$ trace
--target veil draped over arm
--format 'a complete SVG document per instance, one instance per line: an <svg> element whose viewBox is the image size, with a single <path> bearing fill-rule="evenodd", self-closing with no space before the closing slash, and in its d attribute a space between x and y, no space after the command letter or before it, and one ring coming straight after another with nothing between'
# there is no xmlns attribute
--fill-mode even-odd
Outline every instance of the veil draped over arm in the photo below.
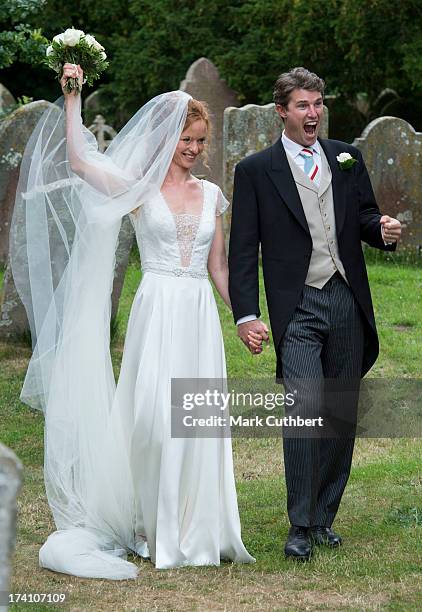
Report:
<svg viewBox="0 0 422 612"><path fill-rule="evenodd" d="M134 507L129 466L130 433L122 428L118 407L113 405L115 386L109 346L111 303L116 248L122 217L139 206L160 188L167 172L186 119L189 95L176 91L157 96L138 111L115 138L104 154L98 152L95 137L82 125L79 96L70 96L65 113L62 97L43 115L28 142L22 162L10 237L10 258L15 285L26 309L31 331L33 350L21 395L21 400L45 413L45 449L44 470L47 495L58 531L51 535L40 551L40 565L54 570L85 577L124 579L136 577L137 567L123 559L124 549L133 548L134 528Z"/></svg>

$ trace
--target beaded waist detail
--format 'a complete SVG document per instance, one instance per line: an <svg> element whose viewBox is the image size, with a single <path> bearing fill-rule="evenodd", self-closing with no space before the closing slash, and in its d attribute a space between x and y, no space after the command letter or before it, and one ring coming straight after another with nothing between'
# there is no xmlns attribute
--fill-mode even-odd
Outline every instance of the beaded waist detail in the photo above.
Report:
<svg viewBox="0 0 422 612"><path fill-rule="evenodd" d="M177 267L171 268L165 267L155 264L142 264L142 272L150 272L155 273L161 275L177 277L187 277L201 279L208 279L208 273L206 269L202 271L200 270L193 270L188 267Z"/></svg>

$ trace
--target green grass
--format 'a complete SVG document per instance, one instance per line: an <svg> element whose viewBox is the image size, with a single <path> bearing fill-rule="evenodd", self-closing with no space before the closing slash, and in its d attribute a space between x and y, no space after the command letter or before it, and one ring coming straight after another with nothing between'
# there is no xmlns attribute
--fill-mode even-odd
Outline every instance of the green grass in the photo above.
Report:
<svg viewBox="0 0 422 612"><path fill-rule="evenodd" d="M422 343L422 269L418 267L406 267L399 265L373 264L368 267L369 277L380 341L380 358L370 374L374 376L409 377L422 377L421 351Z"/></svg>
<svg viewBox="0 0 422 612"><path fill-rule="evenodd" d="M233 439L236 478L244 542L258 562L252 566L223 564L221 568L187 568L179 570L157 571L148 562L139 562L141 574L137 581L118 583L95 580L84 580L52 573L39 569L37 559L39 548L54 527L45 497L42 476L43 446L43 416L19 403L19 394L30 353L28 347L4 344L0 345L0 396L1 440L17 453L24 465L24 484L19 500L18 538L14 565L13 588L14 592L66 592L67 598L66 610L298 610L415 610L420 608L420 554L421 486L420 461L422 442L416 439L357 439L353 471L335 524L346 542L336 551L318 550L310 564L296 564L284 560L283 545L288 525L280 439ZM368 265L381 345L380 357L370 376L395 377L421 377L420 352L422 345L422 275L419 266L381 260ZM231 314L217 297L223 329L229 376L234 377L274 377L274 348L268 345L261 356L251 357L237 337ZM132 300L140 279L139 265L132 260L126 279L119 312L119 330L113 343L113 361L117 374L123 347L123 339ZM262 317L268 320L262 291ZM11 610L26 610L28 605L12 605ZM38 611L48 607L32 605ZM53 605L48 610L64 609Z"/></svg>

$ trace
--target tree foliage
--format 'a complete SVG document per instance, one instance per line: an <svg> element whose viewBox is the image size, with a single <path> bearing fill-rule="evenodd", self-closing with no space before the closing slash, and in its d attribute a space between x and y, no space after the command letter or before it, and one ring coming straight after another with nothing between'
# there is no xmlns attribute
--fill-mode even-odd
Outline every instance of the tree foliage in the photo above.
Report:
<svg viewBox="0 0 422 612"><path fill-rule="evenodd" d="M113 36L111 42L114 55L111 67L110 84L107 88L119 108L134 110L144 101L160 92L177 88L191 63L200 57L205 56L216 62L216 50L223 54L231 47L231 24L226 15L228 0L158 0L134 0L130 3L127 27ZM241 4L241 0L232 1L231 5Z"/></svg>
<svg viewBox="0 0 422 612"><path fill-rule="evenodd" d="M0 68L11 66L14 62L19 61L30 64L39 64L43 57L46 40L41 33L41 29L33 29L25 20L29 17L38 14L45 4L46 0L8 0L4 4L0 4Z"/></svg>
<svg viewBox="0 0 422 612"><path fill-rule="evenodd" d="M364 92L370 109L375 113L375 103L382 89L391 88L403 99L415 98L422 88L422 69L420 61L422 46L422 6L419 0L402 0L399 6L388 0L329 0L320 2L280 0L276 2L265 0L228 1L218 0L212 3L204 0L133 0L129 6L129 26L112 36L113 58L108 91L118 107L132 113L142 102L161 91L177 87L191 62L205 55L218 66L221 74L239 94L242 101L264 103L271 100L274 80L279 73L297 65L304 65L325 78L328 92L352 101Z"/></svg>
<svg viewBox="0 0 422 612"><path fill-rule="evenodd" d="M339 100L348 100L349 107L342 103L342 115L345 121L354 114L366 122L376 111L379 93L386 88L396 90L399 100L394 108L406 118L420 123L422 104L419 100L422 87L422 66L420 60L422 52L422 6L419 0L402 0L399 4L386 0L326 0L320 3L307 0L132 0L76 0L72 3L64 3L60 0L47 0L42 14L30 14L26 19L33 29L41 28L48 38L72 25L94 35L106 48L111 65L102 82L108 102L118 124L129 117L146 100L161 92L178 87L190 64L201 56L205 56L215 63L231 87L237 91L243 103L265 103L271 100L274 80L279 73L297 65L303 65L316 72L327 81L327 93L339 95ZM53 99L58 93L54 77L41 72L44 83L21 69L22 81L17 83L16 95L32 95L43 86L46 98ZM11 0L15 3L41 4L42 0ZM356 97L366 104L369 111L363 116ZM29 58L22 54L16 57L22 62Z"/></svg>

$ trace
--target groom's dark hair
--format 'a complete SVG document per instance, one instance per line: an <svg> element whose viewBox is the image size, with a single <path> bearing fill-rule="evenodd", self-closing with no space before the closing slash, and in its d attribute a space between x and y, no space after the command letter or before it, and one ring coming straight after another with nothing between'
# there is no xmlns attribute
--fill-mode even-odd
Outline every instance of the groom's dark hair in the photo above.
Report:
<svg viewBox="0 0 422 612"><path fill-rule="evenodd" d="M325 84L324 80L319 77L315 74L303 67L295 67L289 71L281 74L277 79L274 87L273 96L274 102L285 107L287 106L289 101L291 92L295 89L305 89L311 91L317 91L324 95Z"/></svg>

